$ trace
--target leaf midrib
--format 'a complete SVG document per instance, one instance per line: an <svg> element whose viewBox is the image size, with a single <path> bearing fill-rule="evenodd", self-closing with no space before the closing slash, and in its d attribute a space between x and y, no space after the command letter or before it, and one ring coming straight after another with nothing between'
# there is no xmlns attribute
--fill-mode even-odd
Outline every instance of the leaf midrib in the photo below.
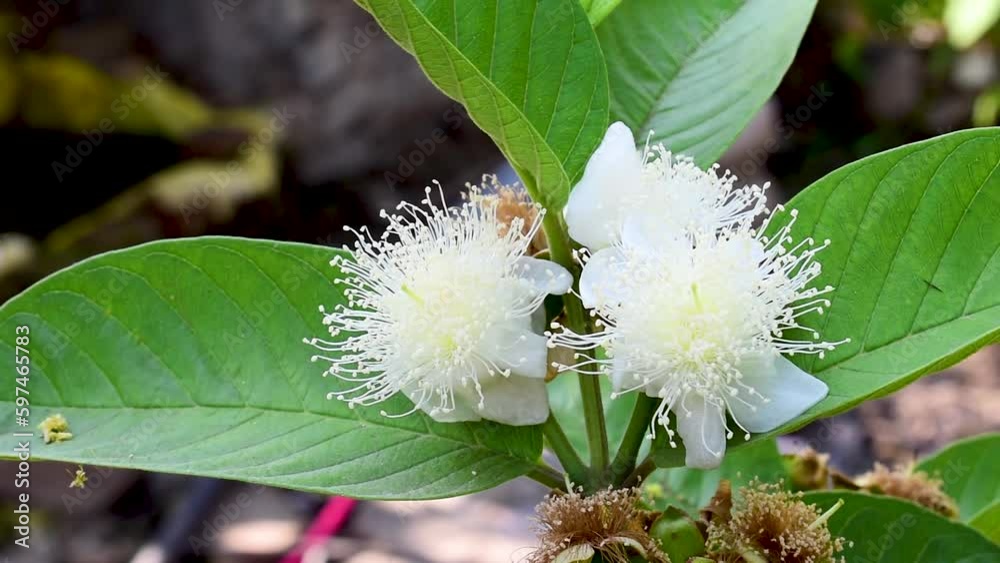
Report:
<svg viewBox="0 0 1000 563"><path fill-rule="evenodd" d="M116 391L121 401L121 405L76 405L63 401L58 406L42 402L33 404L40 407L91 410L167 411L174 409L200 409L216 411L221 409L246 410L292 414L302 414L344 421L356 422L360 425L385 428L391 431L403 432L419 436L427 436L450 442L483 449L492 452L505 453L515 459L525 462L525 458L519 456L508 448L502 451L484 445L474 430L466 429L473 441L466 441L451 437L443 436L433 431L424 418L420 419L426 428L425 432L403 427L380 424L374 420L362 418L356 411L349 411L355 416L343 416L339 413L321 412L304 408L304 401L301 409L287 409L258 405L238 404L198 405L189 391L187 395L194 404L188 405L173 405L166 407L144 407L129 404L115 386ZM104 269L120 270L131 277L139 279L148 287L180 318L187 322L186 317L149 282L144 274L130 269L103 263L108 255L92 257L79 265L86 268L79 273L96 271ZM205 247L229 252L238 255L243 260L256 264L253 259L241 252L235 251L229 245L219 244L219 240L241 240L227 237L213 237L206 241ZM148 256L159 254L180 260L192 266L198 266L182 254L162 249L155 249ZM284 256L292 258L313 270L316 274L325 279L321 272L308 262L279 249L271 248ZM260 274L281 291L283 297L291 304L282 287L258 267ZM48 289L44 293L69 291L89 301L93 302L88 296L62 288ZM181 377L168 365L163 366L180 385ZM110 316L124 329L132 335L133 329L116 317ZM224 292L224 288L212 277L207 275L201 267L196 268ZM28 310L20 310L7 317L8 319L18 314L35 315ZM301 321L306 322L298 308L291 306ZM89 354L72 339L67 339L72 342L74 348ZM234 308L242 310L238 303L227 294ZM110 382L113 388L114 383L103 369L99 369ZM12 349L7 342L0 341L0 347ZM140 246L159 247L159 241ZM0 404L14 405L12 401L0 401ZM300 245L311 250L315 250L311 245ZM195 339L199 344L203 344L194 332ZM162 362L153 350L148 351ZM137 247L114 252L127 252ZM245 399L240 391L241 401ZM0 307L0 312L7 307Z"/></svg>
<svg viewBox="0 0 1000 563"><path fill-rule="evenodd" d="M648 131L652 125L653 117L659 114L659 108L666 97L677 77L694 57L698 53L708 44L714 41L724 27L742 11L746 8L752 0L744 0L737 9L733 10L725 20L720 20L718 24L704 40L696 43L679 58L674 72L664 74L665 80L638 131L641 132Z"/></svg>
<svg viewBox="0 0 1000 563"><path fill-rule="evenodd" d="M522 108L516 104L501 90L475 65L435 26L411 0L397 0L407 4L420 18L433 33L437 39L445 45L448 52L468 65L477 78L496 96L500 97L516 111L536 142L540 140L545 153L552 158L558 165L559 173L567 191L571 188L569 177L564 167L564 162L556 153L527 117ZM410 37L404 47L410 54L423 64L422 56L413 48L412 36L413 30L404 13L401 10L400 19ZM467 100L455 65L450 62L453 77L463 102ZM500 108L494 99L493 103L499 118L500 114ZM470 111L470 117L478 124L475 116ZM536 175L540 176L541 170L536 170ZM503 125L500 129L506 129L508 125ZM560 93L564 87L560 83ZM494 52L491 45L491 58ZM529 53L533 50L529 44ZM509 145L505 138L504 145ZM548 201L548 197L543 198Z"/></svg>
<svg viewBox="0 0 1000 563"><path fill-rule="evenodd" d="M334 414L310 410L292 410L256 405L219 405L215 406L189 405L162 407L145 407L129 405L121 406L108 405L104 406L76 406L67 404L59 405L43 404L39 403L32 406L57 409L71 409L81 411L91 410L100 411L155 411L153 412L179 410L183 411L202 410L215 412L229 410L239 411L243 413L257 411L257 416L270 412L286 414L299 414L331 419L348 422L356 422L360 428L367 427L380 427L396 432L406 433L424 437L429 437L470 447L479 448L498 454L508 454L511 458L528 463L527 459L519 456L510 450L501 451L484 445L474 431L469 430L474 441L466 441L438 434L432 431L423 432L409 428L383 425L372 420L359 417L345 417ZM0 401L0 405L15 405L10 401Z"/></svg>

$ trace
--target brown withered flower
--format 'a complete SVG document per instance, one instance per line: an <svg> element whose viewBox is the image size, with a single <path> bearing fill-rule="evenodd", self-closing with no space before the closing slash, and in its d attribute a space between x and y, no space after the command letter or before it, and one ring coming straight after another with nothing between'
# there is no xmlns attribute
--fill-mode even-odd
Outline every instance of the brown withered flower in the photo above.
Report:
<svg viewBox="0 0 1000 563"><path fill-rule="evenodd" d="M670 563L668 556L661 551L656 541L648 534L649 517L638 506L640 494L638 489L612 489L608 488L586 497L575 491L567 494L556 494L549 497L536 508L540 546L526 558L529 563L553 563L557 561L572 561L587 560L587 555L599 554L604 561L611 563L628 563L630 553L639 554L651 563Z"/></svg>
<svg viewBox="0 0 1000 563"><path fill-rule="evenodd" d="M708 524L707 555L720 563L842 563L844 559L835 557L844 547L844 539L831 537L826 521L839 507L841 502L824 514L814 505L808 505L802 501L802 493L794 493L783 490L780 484L763 484L755 480L747 487L741 489L728 516L716 514Z"/></svg>
<svg viewBox="0 0 1000 563"><path fill-rule="evenodd" d="M935 511L949 518L954 518L958 516L958 508L955 501L942 490L943 481L929 476L926 472L915 470L912 464L898 467L892 470L882 464L876 463L873 470L857 477L854 482L861 489L890 496L906 499Z"/></svg>

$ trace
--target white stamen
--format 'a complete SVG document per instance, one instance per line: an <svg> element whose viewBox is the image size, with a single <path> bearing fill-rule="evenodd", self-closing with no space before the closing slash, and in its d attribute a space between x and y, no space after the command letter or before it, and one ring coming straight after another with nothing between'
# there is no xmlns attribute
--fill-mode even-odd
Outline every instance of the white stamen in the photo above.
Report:
<svg viewBox="0 0 1000 563"><path fill-rule="evenodd" d="M566 271L553 263L537 281L527 278L527 268L520 260L541 225L542 209L528 229L518 217L512 226L498 220L496 205L488 198L474 197L459 207L447 207L439 185L440 202L431 201L432 188L427 188L422 207L405 202L396 207L397 213L381 212L388 225L384 235L375 240L365 227L354 232L353 258L336 257L331 263L345 274L334 282L344 287L345 304L338 304L332 311L319 307L331 339L307 338L304 342L327 354L314 356L313 360L330 364L324 374L357 384L351 388L329 392L328 397L347 401L351 407L377 405L403 390L414 403L414 410L394 416L403 416L420 408L433 416L452 412L461 404L478 412L488 398L482 384L484 379L503 378L527 368L529 345L547 346L543 341L530 343L517 331L524 331L547 294L537 282L551 283ZM497 334L513 334L510 341L497 341Z"/></svg>

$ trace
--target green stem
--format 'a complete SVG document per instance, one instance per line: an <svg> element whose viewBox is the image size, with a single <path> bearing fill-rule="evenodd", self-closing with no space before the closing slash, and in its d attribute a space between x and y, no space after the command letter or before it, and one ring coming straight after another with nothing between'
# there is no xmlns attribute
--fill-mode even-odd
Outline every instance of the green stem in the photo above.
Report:
<svg viewBox="0 0 1000 563"><path fill-rule="evenodd" d="M590 454L591 470L591 485L597 488L603 487L607 482L609 470L608 465L610 457L599 378L593 375L578 374ZM543 221L552 260L571 271L576 270L569 239L563 220L558 213L547 213ZM587 317L581 302L575 295L569 294L564 297L567 328L583 335L587 330Z"/></svg>
<svg viewBox="0 0 1000 563"><path fill-rule="evenodd" d="M563 221L557 212L547 212L543 219L543 225L550 253L551 259L571 271L575 269L576 265L573 259L572 250L566 229Z"/></svg>
<svg viewBox="0 0 1000 563"><path fill-rule="evenodd" d="M640 449L649 429L650 423L660 401L639 392L630 421L617 454L611 466L612 470L612 484L621 485L624 481L635 469Z"/></svg>
<svg viewBox="0 0 1000 563"><path fill-rule="evenodd" d="M560 473L544 463L540 462L526 475L530 478L554 490L566 491L565 481Z"/></svg>
<svg viewBox="0 0 1000 563"><path fill-rule="evenodd" d="M595 488L601 488L607 484L609 471L608 464L610 456L599 377L578 373L580 389L583 401L584 420L586 425L593 483Z"/></svg>
<svg viewBox="0 0 1000 563"><path fill-rule="evenodd" d="M579 486L589 485L588 470L567 437L553 413L551 413L542 427L543 434L550 448L556 455L573 484ZM560 488L564 484L560 480Z"/></svg>
<svg viewBox="0 0 1000 563"><path fill-rule="evenodd" d="M631 474L623 481L622 486L627 487L636 487L642 484L647 477L654 471L656 470L656 466L651 455L645 458L643 462L639 464Z"/></svg>

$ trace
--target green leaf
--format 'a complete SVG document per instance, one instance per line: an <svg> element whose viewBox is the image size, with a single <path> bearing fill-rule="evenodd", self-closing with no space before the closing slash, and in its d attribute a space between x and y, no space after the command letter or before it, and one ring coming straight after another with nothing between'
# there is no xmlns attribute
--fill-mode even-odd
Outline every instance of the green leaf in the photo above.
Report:
<svg viewBox="0 0 1000 563"><path fill-rule="evenodd" d="M677 506L692 514L704 507L715 493L721 480L725 479L730 481L734 492L758 477L762 482L776 483L788 477L782 457L774 440L760 440L728 453L719 468L711 470L690 469L681 467L656 470L646 481L647 492L654 496L655 506L661 508L670 505Z"/></svg>
<svg viewBox="0 0 1000 563"><path fill-rule="evenodd" d="M577 375L573 373L564 373L548 384L550 407L556 416L573 447L585 457L589 454L589 446L583 416L583 405ZM636 400L635 394L629 394L617 399L609 398L612 391L610 381L602 376L600 380L609 446L612 452L617 451L628 425Z"/></svg>
<svg viewBox="0 0 1000 563"><path fill-rule="evenodd" d="M816 286L834 285L831 305L822 317L814 314L803 323L816 328L824 341L852 340L821 358L815 355L792 358L800 367L828 382L830 396L789 424L793 428L817 417L835 414L870 399L884 396L925 375L953 365L984 345L996 341L1000 333L1000 228L996 218L1000 213L1000 128L962 131L881 153L844 167L819 180L788 204L800 212L793 234L798 241L810 235L819 241L830 239L833 243L820 255L824 273L815 281Z"/></svg>
<svg viewBox="0 0 1000 563"><path fill-rule="evenodd" d="M943 490L958 503L961 520L967 521L991 504L1000 500L1000 433L992 433L967 439L951 444L935 454L920 461L915 468L943 481Z"/></svg>
<svg viewBox="0 0 1000 563"><path fill-rule="evenodd" d="M696 2L669 2L661 0L629 0L616 9L598 30L609 73L612 121L621 120L633 130L640 144L644 144L649 130L653 131L652 142L662 142L670 150L692 156L702 167L714 163L750 121L753 116L774 92L792 61L815 7L815 0L703 0Z"/></svg>
<svg viewBox="0 0 1000 563"><path fill-rule="evenodd" d="M984 508L969 520L969 526L979 531L989 539L995 543L1000 544L1000 500L996 500L990 505Z"/></svg>
<svg viewBox="0 0 1000 563"><path fill-rule="evenodd" d="M944 23L948 33L950 43L957 49L965 49L970 47L982 38L1000 19L1000 0L946 0L943 18Z"/></svg>
<svg viewBox="0 0 1000 563"><path fill-rule="evenodd" d="M5 373L14 373L15 327L29 326L31 428L53 413L65 414L74 437L69 441L45 446L37 436L32 442L32 458L234 479L314 492L367 498L404 499L446 497L487 489L530 471L542 450L539 427L513 428L492 424L438 424L419 413L398 419L380 416L379 411L406 413L412 405L402 396L373 408L349 409L344 402L325 399L328 392L351 384L322 378L323 364L309 362L315 351L301 339L326 333L317 306L344 302L340 289L331 282L339 273L327 264L336 252L328 248L298 244L223 238L207 238L159 242L98 256L51 276L0 307L0 365ZM14 429L14 382L0 392L0 425ZM7 432L0 440L0 455L10 458L19 440Z"/></svg>
<svg viewBox="0 0 1000 563"><path fill-rule="evenodd" d="M491 136L518 171L534 199L552 210L562 210L572 185L581 175L585 164L605 133L608 114L607 76L598 40L578 0L516 0L508 2L438 2L434 0L364 0L363 4L395 41L414 56L430 79L448 95L465 105L476 124Z"/></svg>
<svg viewBox="0 0 1000 563"><path fill-rule="evenodd" d="M579 0L587 14L592 26L597 27L623 0Z"/></svg>
<svg viewBox="0 0 1000 563"><path fill-rule="evenodd" d="M898 562L915 563L1000 563L1000 548L969 527L952 521L912 503L893 498L846 491L808 492L803 499L826 510L842 498L846 503L829 519L829 529L833 535L843 537L850 543L840 555L852 563Z"/></svg>

